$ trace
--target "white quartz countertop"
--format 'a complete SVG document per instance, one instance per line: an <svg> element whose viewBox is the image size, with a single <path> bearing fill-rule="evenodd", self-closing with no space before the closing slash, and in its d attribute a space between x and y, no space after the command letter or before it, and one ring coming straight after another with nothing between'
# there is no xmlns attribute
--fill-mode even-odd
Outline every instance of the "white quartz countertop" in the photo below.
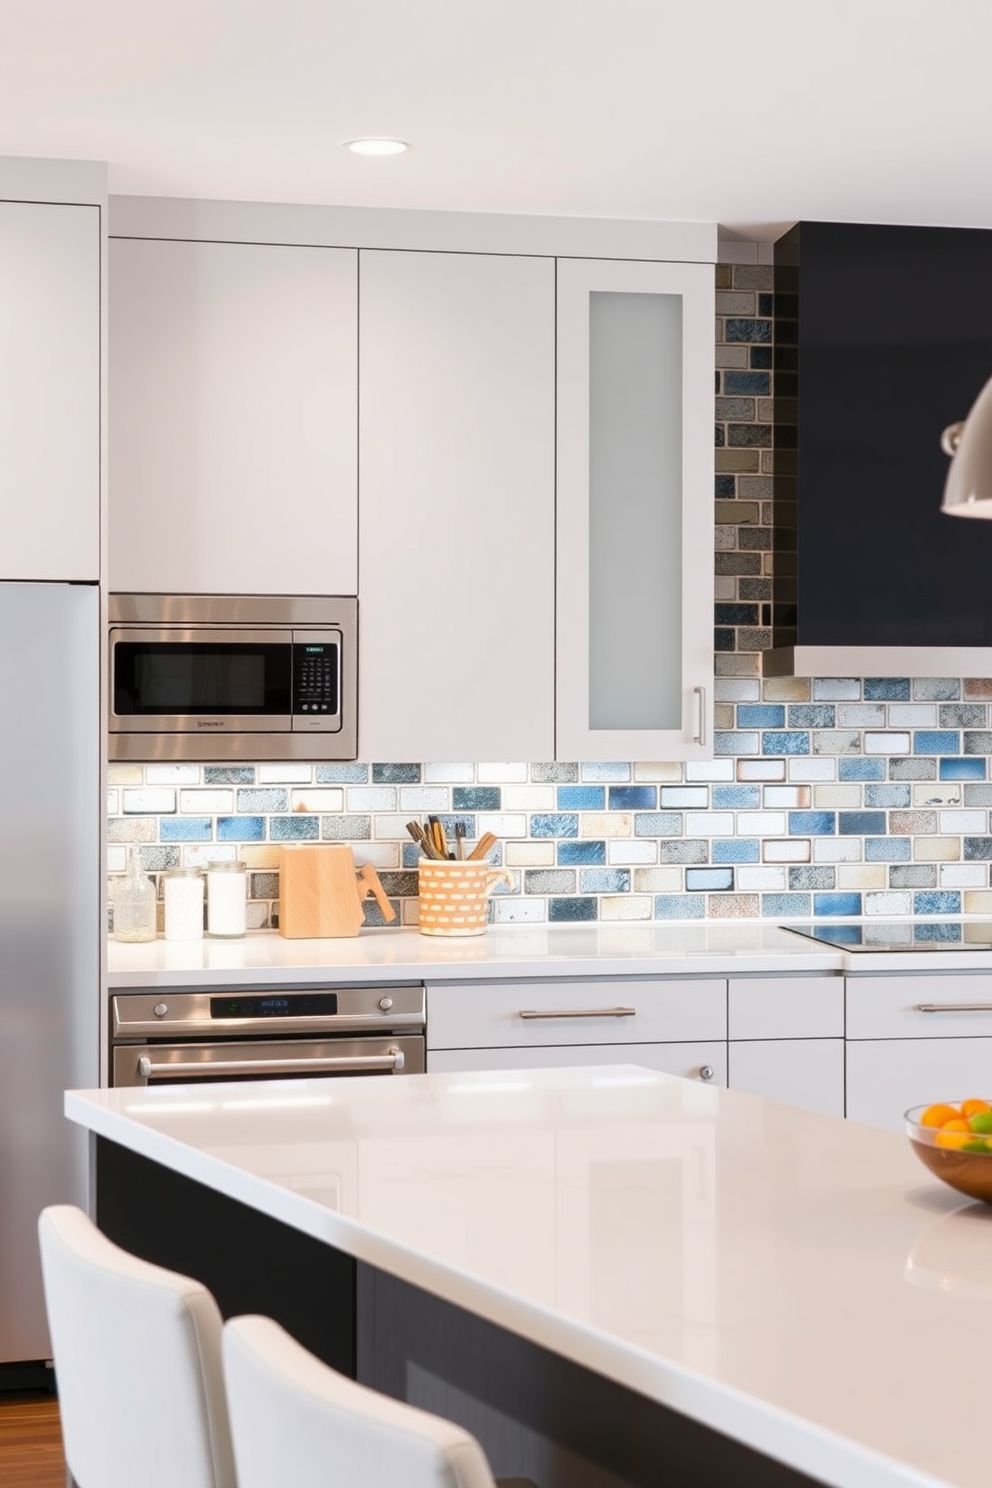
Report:
<svg viewBox="0 0 992 1488"><path fill-rule="evenodd" d="M252 931L242 939L204 939L193 943L157 940L139 945L108 941L107 963L109 989L223 986L233 981L271 985L309 980L372 982L506 978L687 975L792 974L823 972L873 973L882 972L992 971L992 951L973 949L858 953L825 945L761 920L678 924L493 926L482 936L449 939L422 935L415 929L371 928L352 938L308 940L287 939L275 931Z"/></svg>
<svg viewBox="0 0 992 1488"><path fill-rule="evenodd" d="M933 1179L898 1135L629 1066L599 1068L230 1085L68 1092L65 1112L78 1123L759 1449L836 1488L987 1488L986 1414L992 1297L992 1208L971 1204Z"/></svg>

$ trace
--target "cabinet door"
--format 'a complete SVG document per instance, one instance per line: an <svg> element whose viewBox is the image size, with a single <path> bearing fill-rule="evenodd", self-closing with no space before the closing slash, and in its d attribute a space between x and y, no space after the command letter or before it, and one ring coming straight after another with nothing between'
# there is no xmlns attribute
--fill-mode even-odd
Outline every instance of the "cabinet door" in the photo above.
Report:
<svg viewBox="0 0 992 1488"><path fill-rule="evenodd" d="M972 1095L992 1099L992 1038L913 1038L849 1041L847 1047L847 1117L902 1133L904 1112L911 1107L941 1101L959 1101Z"/></svg>
<svg viewBox="0 0 992 1488"><path fill-rule="evenodd" d="M815 1038L742 1041L729 1043L729 1088L804 1108L842 1117L845 1111L844 1061L844 1043L842 1038Z"/></svg>
<svg viewBox="0 0 992 1488"><path fill-rule="evenodd" d="M708 265L559 260L558 267L557 697L556 756L565 759L679 759L711 756L713 637L712 369L713 275Z"/></svg>
<svg viewBox="0 0 992 1488"><path fill-rule="evenodd" d="M355 595L357 591L357 253L353 250L260 244L118 239L109 249L110 524L109 583L117 591Z"/></svg>
<svg viewBox="0 0 992 1488"><path fill-rule="evenodd" d="M100 573L100 212L97 206L4 202L0 204L0 509L5 513L0 550L0 580L98 580Z"/></svg>
<svg viewBox="0 0 992 1488"><path fill-rule="evenodd" d="M429 1073L538 1069L545 1068L632 1065L724 1087L727 1083L727 1045L721 1041L717 1042L553 1046L444 1050L431 1050L426 1058Z"/></svg>
<svg viewBox="0 0 992 1488"><path fill-rule="evenodd" d="M360 660L361 684L360 751L363 758L425 760L532 760L552 757L554 692L554 265L549 259L474 254L362 251L360 290Z"/></svg>

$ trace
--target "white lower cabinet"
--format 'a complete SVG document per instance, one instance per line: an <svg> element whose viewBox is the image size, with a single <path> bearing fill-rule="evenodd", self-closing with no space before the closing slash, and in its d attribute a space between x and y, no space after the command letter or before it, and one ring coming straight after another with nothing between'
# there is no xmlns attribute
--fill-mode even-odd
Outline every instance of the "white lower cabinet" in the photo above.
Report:
<svg viewBox="0 0 992 1488"><path fill-rule="evenodd" d="M841 1038L734 1041L729 1044L729 1088L831 1115L845 1115L845 1063L844 1042Z"/></svg>
<svg viewBox="0 0 992 1488"><path fill-rule="evenodd" d="M726 1084L726 982L721 978L616 978L513 980L427 984L427 1067L430 1072L537 1068L559 1066L634 1064L722 1085Z"/></svg>
<svg viewBox="0 0 992 1488"><path fill-rule="evenodd" d="M992 977L986 972L856 976L847 978L847 1117L896 1131L903 1131L903 1113L910 1107L944 1100L955 1101L971 1096L992 1097Z"/></svg>

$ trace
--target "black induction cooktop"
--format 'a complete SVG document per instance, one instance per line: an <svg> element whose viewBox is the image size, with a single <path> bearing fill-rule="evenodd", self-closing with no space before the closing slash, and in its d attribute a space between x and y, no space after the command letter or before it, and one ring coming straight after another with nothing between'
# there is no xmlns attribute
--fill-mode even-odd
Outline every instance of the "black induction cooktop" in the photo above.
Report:
<svg viewBox="0 0 992 1488"><path fill-rule="evenodd" d="M831 946L857 952L936 951L992 951L992 920L937 920L921 922L832 923L822 922L783 925L781 928Z"/></svg>

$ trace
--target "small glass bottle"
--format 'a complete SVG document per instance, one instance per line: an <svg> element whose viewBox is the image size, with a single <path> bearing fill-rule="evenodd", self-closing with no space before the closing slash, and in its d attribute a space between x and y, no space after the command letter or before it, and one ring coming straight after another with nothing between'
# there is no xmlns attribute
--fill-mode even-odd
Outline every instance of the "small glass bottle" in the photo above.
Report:
<svg viewBox="0 0 992 1488"><path fill-rule="evenodd" d="M247 925L246 907L247 895L247 868L245 863L240 861L212 861L207 866L207 933L213 937L236 938L245 936Z"/></svg>
<svg viewBox="0 0 992 1488"><path fill-rule="evenodd" d="M204 883L202 874L196 868L177 868L168 871L164 878L165 939L171 941L193 941L203 939Z"/></svg>
<svg viewBox="0 0 992 1488"><path fill-rule="evenodd" d="M153 881L142 872L137 848L130 847L126 876L115 881L113 897L114 917L114 940L126 942L147 942L156 939L156 891Z"/></svg>

